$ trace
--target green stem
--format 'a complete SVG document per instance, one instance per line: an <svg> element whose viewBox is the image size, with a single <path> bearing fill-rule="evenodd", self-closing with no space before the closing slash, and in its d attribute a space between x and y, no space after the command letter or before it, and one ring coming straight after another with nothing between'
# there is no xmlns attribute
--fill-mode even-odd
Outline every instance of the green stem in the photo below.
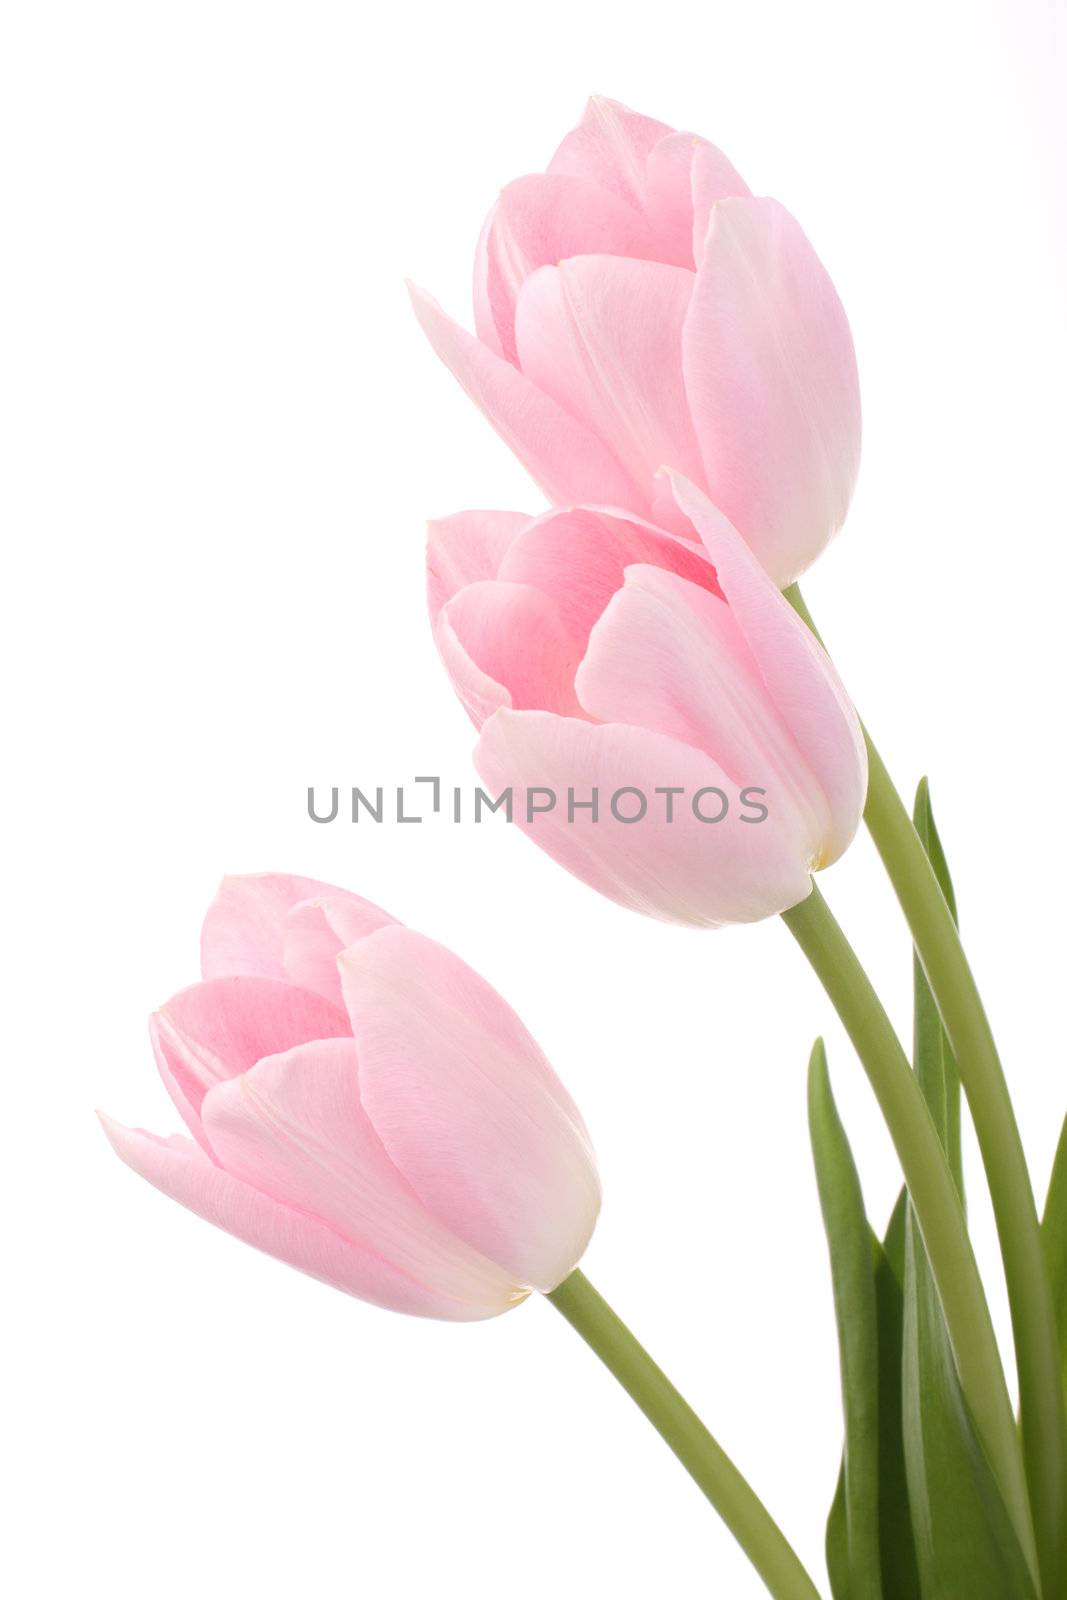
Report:
<svg viewBox="0 0 1067 1600"><path fill-rule="evenodd" d="M1037 1210L1022 1141L996 1045L953 918L910 817L873 742L865 729L870 773L865 819L905 916L959 1067L983 1160L996 1222L1009 1300L1018 1373L1022 1443L1045 1600L1063 1600L1067 1594L1067 1422L1059 1360L1056 1315L1044 1262ZM785 596L819 638L799 590L794 585Z"/></svg>
<svg viewBox="0 0 1067 1600"><path fill-rule="evenodd" d="M1023 1549L1036 1567L1029 1503L1012 1410L991 1318L954 1179L921 1089L889 1019L860 962L815 884L809 897L782 915L833 1003L865 1069L898 1154L938 1290L963 1389Z"/></svg>
<svg viewBox="0 0 1067 1600"><path fill-rule="evenodd" d="M775 1600L819 1600L818 1591L797 1556L764 1506L685 1400L580 1270L575 1271L546 1297L573 1326L652 1423L729 1528Z"/></svg>

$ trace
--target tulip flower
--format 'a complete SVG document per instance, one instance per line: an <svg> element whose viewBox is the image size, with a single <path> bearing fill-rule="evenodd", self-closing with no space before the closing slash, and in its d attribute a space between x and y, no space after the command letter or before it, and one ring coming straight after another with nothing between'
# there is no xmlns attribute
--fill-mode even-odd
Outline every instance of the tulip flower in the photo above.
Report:
<svg viewBox="0 0 1067 1600"><path fill-rule="evenodd" d="M741 533L778 585L784 588L809 566L844 521L859 464L860 412L857 370L848 321L832 283L799 225L775 199L754 197L725 156L707 142L597 97L543 172L507 184L489 215L478 246L474 287L476 338L456 324L422 290L412 289L416 312L434 348L554 504L594 503L618 506L695 538L655 475L662 465L680 471L701 487Z"/></svg>
<svg viewBox="0 0 1067 1600"><path fill-rule="evenodd" d="M811 892L811 872L834 861L850 843L861 817L866 785L866 756L859 723L828 658L731 525L692 484L673 479L676 506L703 539L702 547L623 512L579 506L530 519L492 511L464 513L431 525L428 554L430 609L437 643L456 690L480 732L475 764L493 795L511 791L513 821L571 872L621 904L666 919L705 927L756 920L792 908Z"/></svg>
<svg viewBox="0 0 1067 1600"><path fill-rule="evenodd" d="M534 1289L549 1292L571 1274L590 1237L599 1207L599 1184L588 1135L572 1101L519 1019L489 985L454 955L356 896L304 878L267 875L226 879L204 923L201 982L177 994L151 1020L158 1069L193 1137L164 1137L102 1121L121 1159L166 1194L239 1238L340 1289L394 1310L452 1320L482 1319L510 1309Z"/></svg>

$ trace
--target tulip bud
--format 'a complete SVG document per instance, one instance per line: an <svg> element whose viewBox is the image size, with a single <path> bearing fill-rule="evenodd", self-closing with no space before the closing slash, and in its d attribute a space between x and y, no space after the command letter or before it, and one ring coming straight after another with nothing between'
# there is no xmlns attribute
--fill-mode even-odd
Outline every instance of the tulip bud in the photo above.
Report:
<svg viewBox="0 0 1067 1600"><path fill-rule="evenodd" d="M482 230L475 270L475 338L454 324L423 291L412 289L417 316L436 351L556 506L582 502L618 506L695 538L654 478L661 465L680 471L707 491L781 587L791 582L815 559L844 520L859 465L860 425L858 378L849 326L835 289L800 227L776 200L754 197L725 156L707 141L640 116L609 100L592 99L580 126L567 136L545 173L523 176L505 187Z"/></svg>
<svg viewBox="0 0 1067 1600"><path fill-rule="evenodd" d="M203 926L202 982L177 994L151 1021L160 1074L194 1136L162 1138L101 1119L118 1156L163 1192L243 1240L340 1289L391 1309L452 1320L481 1319L509 1309L535 1290L550 1291L569 1275L584 1252L598 1214L600 1189L589 1139L578 1111L522 1023L488 984L451 953L353 895L304 878L267 875L227 879Z"/></svg>
<svg viewBox="0 0 1067 1600"><path fill-rule="evenodd" d="M512 790L512 819L564 867L621 904L669 920L701 926L757 920L797 905L811 890L811 872L837 859L858 829L866 791L866 754L858 719L828 658L729 523L690 483L672 479L676 507L702 536L703 547L624 513L580 506L521 521L510 514L464 513L431 526L428 556L430 605L436 640L457 692L481 732L474 762L493 794ZM525 803L532 792L553 800Z"/></svg>

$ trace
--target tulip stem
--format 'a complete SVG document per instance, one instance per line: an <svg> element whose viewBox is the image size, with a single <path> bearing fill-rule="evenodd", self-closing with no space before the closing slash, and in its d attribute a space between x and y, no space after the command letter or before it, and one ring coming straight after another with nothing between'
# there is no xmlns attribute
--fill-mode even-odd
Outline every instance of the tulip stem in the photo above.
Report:
<svg viewBox="0 0 1067 1600"><path fill-rule="evenodd" d="M936 1284L964 1393L1022 1547L1037 1575L1030 1507L1012 1410L989 1310L953 1175L922 1091L890 1021L863 968L815 883L809 896L782 915L834 1005L864 1067L897 1152Z"/></svg>
<svg viewBox="0 0 1067 1600"><path fill-rule="evenodd" d="M581 1271L576 1270L546 1297L589 1345L661 1435L730 1530L775 1600L819 1600L818 1590L773 1518L690 1406Z"/></svg>
<svg viewBox="0 0 1067 1600"><path fill-rule="evenodd" d="M995 1041L953 917L910 816L865 728L870 773L865 820L903 911L959 1068L983 1160L997 1227L1010 1306L1019 1383L1021 1435L1046 1600L1062 1600L1067 1594L1067 1427L1053 1298L1044 1264L1038 1215L1023 1145ZM815 635L820 636L796 585L784 594Z"/></svg>

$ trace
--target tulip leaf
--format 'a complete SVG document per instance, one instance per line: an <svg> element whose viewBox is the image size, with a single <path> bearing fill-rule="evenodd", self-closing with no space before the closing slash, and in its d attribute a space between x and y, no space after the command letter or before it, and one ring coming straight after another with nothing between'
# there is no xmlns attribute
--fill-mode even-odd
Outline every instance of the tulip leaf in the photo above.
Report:
<svg viewBox="0 0 1067 1600"><path fill-rule="evenodd" d="M848 1600L850 1592L849 1543L846 1502L845 1465L842 1461L834 1497L827 1521L825 1535L825 1554L831 1593L833 1600Z"/></svg>
<svg viewBox="0 0 1067 1600"><path fill-rule="evenodd" d="M903 1289L906 1236L906 1207L903 1202L893 1214L884 1246L872 1235L878 1320L879 1485L879 1524L882 1583L885 1600L920 1600L920 1585L908 1495L902 1426Z"/></svg>
<svg viewBox="0 0 1067 1600"><path fill-rule="evenodd" d="M967 1600L1037 1600L1031 1573L981 1444L960 1385L935 1286L915 1219L909 1207L906 1230L902 1388L904 1444L910 1506L923 1596L965 1596Z"/></svg>
<svg viewBox="0 0 1067 1600"><path fill-rule="evenodd" d="M878 1462L879 1540L883 1600L920 1600L921 1595L910 1515L903 1446L901 1409L902 1389L903 1289L906 1231L905 1197L903 1192L892 1216L884 1244L871 1234L877 1314L878 1365ZM847 1557L847 1531L844 1521L844 1462L827 1527L827 1560L834 1600L848 1596Z"/></svg>
<svg viewBox="0 0 1067 1600"><path fill-rule="evenodd" d="M858 1173L832 1095L823 1043L817 1040L810 1059L808 1086L809 1123L820 1202L830 1250L832 1282L839 1339L845 1444L842 1480L828 1521L826 1552L834 1600L882 1600L879 1547L878 1443L878 1339L874 1257Z"/></svg>
<svg viewBox="0 0 1067 1600"><path fill-rule="evenodd" d="M1067 1392L1067 1118L1061 1132L1050 1181L1042 1225L1042 1235L1059 1331L1061 1359L1065 1388Z"/></svg>
<svg viewBox="0 0 1067 1600"><path fill-rule="evenodd" d="M901 1293L903 1289L905 1266L907 1204L908 1197L906 1189L901 1189L889 1220L881 1247L887 1264L891 1269Z"/></svg>
<svg viewBox="0 0 1067 1600"><path fill-rule="evenodd" d="M964 1194L962 1169L960 1076L954 1055L944 1031L934 999L921 964L914 955L914 1063L962 1200ZM955 897L942 844L934 821L928 781L924 776L918 786L913 813L915 827L953 917L958 921Z"/></svg>
<svg viewBox="0 0 1067 1600"><path fill-rule="evenodd" d="M910 1519L922 1596L966 1596L968 1600L1035 1600L1033 1579L977 1433L961 1387L936 1288L913 1211L905 1196L891 1223L892 1251L898 1263L903 1242L903 1306L901 1395L902 1434ZM959 1074L923 970L916 959L914 971L914 1068L962 1196ZM953 914L955 905L945 859L933 819L926 779L922 780L915 800L915 824Z"/></svg>

